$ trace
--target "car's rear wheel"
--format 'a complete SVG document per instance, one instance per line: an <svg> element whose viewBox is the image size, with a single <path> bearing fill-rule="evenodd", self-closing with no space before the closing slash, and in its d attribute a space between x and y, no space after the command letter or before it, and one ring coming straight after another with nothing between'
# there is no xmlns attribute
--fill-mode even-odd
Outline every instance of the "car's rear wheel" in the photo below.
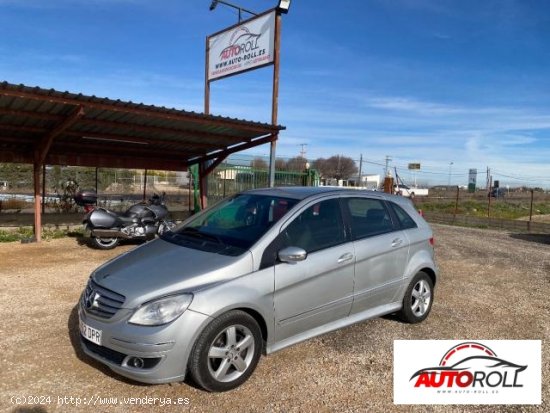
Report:
<svg viewBox="0 0 550 413"><path fill-rule="evenodd" d="M401 319L409 323L418 323L426 319L430 312L432 306L434 294L433 293L433 281L426 273L421 271L414 276L405 293L403 301L403 307L399 313Z"/></svg>
<svg viewBox="0 0 550 413"><path fill-rule="evenodd" d="M254 318L242 311L231 311L215 319L206 327L197 340L193 348L189 362L189 370L195 382L206 390L216 392L228 391L241 385L250 377L257 365L262 351L263 342L260 328Z"/></svg>

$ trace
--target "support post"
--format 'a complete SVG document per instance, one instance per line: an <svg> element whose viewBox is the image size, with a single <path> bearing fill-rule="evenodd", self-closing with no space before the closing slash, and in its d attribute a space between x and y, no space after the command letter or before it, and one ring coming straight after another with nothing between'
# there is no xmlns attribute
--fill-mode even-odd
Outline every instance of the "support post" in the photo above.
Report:
<svg viewBox="0 0 550 413"><path fill-rule="evenodd" d="M530 211L528 225L528 231L531 232L531 227L533 211L534 192L534 191L532 188L530 191L531 196L530 201Z"/></svg>
<svg viewBox="0 0 550 413"><path fill-rule="evenodd" d="M359 185L357 186L361 187L363 186L362 183L362 165L363 161L362 152L360 155L359 166L359 170L358 177Z"/></svg>
<svg viewBox="0 0 550 413"><path fill-rule="evenodd" d="M274 58L273 80L272 95L272 125L276 126L278 121L278 104L279 84L280 50L281 26L281 17L280 13L276 13L275 22ZM278 136L270 144L270 154L269 177L269 187L274 187L275 183L275 171L276 149L276 143Z"/></svg>
<svg viewBox="0 0 550 413"><path fill-rule="evenodd" d="M43 215L45 212L45 205L46 187L46 164L42 165L42 194L41 211Z"/></svg>
<svg viewBox="0 0 550 413"><path fill-rule="evenodd" d="M458 210L459 196L460 187L458 185L457 187L456 196L454 212L453 217L453 225L455 222Z"/></svg>
<svg viewBox="0 0 550 413"><path fill-rule="evenodd" d="M199 183L200 201L201 209L205 209L207 206L207 181L206 166L205 162L200 162L199 165Z"/></svg>
<svg viewBox="0 0 550 413"><path fill-rule="evenodd" d="M205 115L209 115L210 111L210 82L208 77L209 67L209 37L207 37L206 40L206 44L205 51L206 49L205 66L205 79L204 102L204 113Z"/></svg>
<svg viewBox="0 0 550 413"><path fill-rule="evenodd" d="M33 173L34 195L34 237L36 242L41 242L42 226L41 202L40 179L41 165L36 161L33 165Z"/></svg>
<svg viewBox="0 0 550 413"><path fill-rule="evenodd" d="M147 181L147 174L148 170L146 169L144 170L143 187L143 200L145 203L146 199L146 195Z"/></svg>
<svg viewBox="0 0 550 413"><path fill-rule="evenodd" d="M489 184L488 197L488 202L487 217L490 218L491 203L492 191L492 177L489 176L489 181L488 179Z"/></svg>

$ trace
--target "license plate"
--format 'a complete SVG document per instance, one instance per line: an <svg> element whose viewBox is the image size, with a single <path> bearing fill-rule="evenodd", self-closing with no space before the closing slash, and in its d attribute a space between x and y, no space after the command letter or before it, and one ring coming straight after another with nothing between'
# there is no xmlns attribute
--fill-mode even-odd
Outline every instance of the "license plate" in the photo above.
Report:
<svg viewBox="0 0 550 413"><path fill-rule="evenodd" d="M102 331L100 330L95 329L89 326L80 320L80 323L79 321L81 335L86 339L98 345L102 345L101 341Z"/></svg>

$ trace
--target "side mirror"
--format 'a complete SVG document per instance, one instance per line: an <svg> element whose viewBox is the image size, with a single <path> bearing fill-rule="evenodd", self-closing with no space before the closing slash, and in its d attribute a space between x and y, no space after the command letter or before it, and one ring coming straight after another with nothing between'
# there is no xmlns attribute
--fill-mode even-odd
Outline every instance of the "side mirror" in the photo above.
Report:
<svg viewBox="0 0 550 413"><path fill-rule="evenodd" d="M294 263L305 260L307 257L307 252L303 249L298 247L294 247L290 246L283 249L278 252L278 257L281 262Z"/></svg>

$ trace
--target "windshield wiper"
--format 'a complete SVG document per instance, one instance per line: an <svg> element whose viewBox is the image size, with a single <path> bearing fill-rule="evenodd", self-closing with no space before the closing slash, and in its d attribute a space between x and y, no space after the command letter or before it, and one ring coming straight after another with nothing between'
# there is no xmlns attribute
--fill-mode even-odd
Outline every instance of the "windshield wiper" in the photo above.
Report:
<svg viewBox="0 0 550 413"><path fill-rule="evenodd" d="M189 235L215 242L223 246L225 246L225 244L220 237L219 237L215 235L202 232L199 231L199 229L192 227L186 227L181 230L180 229L180 233L188 233L185 235Z"/></svg>

